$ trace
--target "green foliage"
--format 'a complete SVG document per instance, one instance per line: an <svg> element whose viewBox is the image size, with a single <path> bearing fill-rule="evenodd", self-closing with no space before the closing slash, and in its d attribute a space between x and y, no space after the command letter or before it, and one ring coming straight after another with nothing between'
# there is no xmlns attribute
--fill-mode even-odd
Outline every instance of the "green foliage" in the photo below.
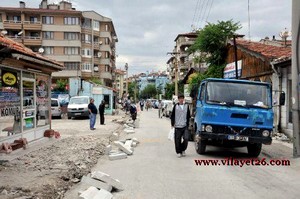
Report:
<svg viewBox="0 0 300 199"><path fill-rule="evenodd" d="M154 84L150 84L148 85L141 91L140 96L141 98L145 99L152 98L156 98L158 93L156 88Z"/></svg>
<svg viewBox="0 0 300 199"><path fill-rule="evenodd" d="M236 31L242 27L239 23L235 23L231 20L228 21L220 21L219 20L217 24L210 23L203 28L205 29L200 30L197 38L194 44L190 47L188 51L191 53L198 51L206 53L208 56L203 57L206 61L209 64L218 65L222 65L225 61L226 50L227 40L231 38Z"/></svg>
<svg viewBox="0 0 300 199"><path fill-rule="evenodd" d="M139 91L137 82L129 82L128 86L128 90L129 96L133 98L134 100L135 92L136 90L136 97L138 98Z"/></svg>
<svg viewBox="0 0 300 199"><path fill-rule="evenodd" d="M239 23L235 23L231 20L227 21L220 21L216 24L208 23L203 29L199 31L198 36L195 42L188 50L189 53L193 53L199 51L203 53L203 55L199 57L194 58L194 62L200 63L198 62L205 61L209 65L208 70L202 74L198 73L194 74L190 76L188 81L189 85L189 90L191 91L198 87L200 82L204 79L209 78L223 78L223 70L225 66L225 61L227 49L226 50L227 40L232 38L234 33L242 27Z"/></svg>
<svg viewBox="0 0 300 199"><path fill-rule="evenodd" d="M53 88L53 91L56 92L66 92L66 85L68 84L68 80L60 79L59 78L56 82L56 87Z"/></svg>
<svg viewBox="0 0 300 199"><path fill-rule="evenodd" d="M102 82L99 78L95 77L91 77L90 80L91 82L98 85L102 85Z"/></svg>
<svg viewBox="0 0 300 199"><path fill-rule="evenodd" d="M175 83L169 83L171 84L166 84L165 90L165 94L164 98L167 99L172 99L172 97L175 93ZM178 92L183 94L184 92L184 84L180 82L178 82Z"/></svg>

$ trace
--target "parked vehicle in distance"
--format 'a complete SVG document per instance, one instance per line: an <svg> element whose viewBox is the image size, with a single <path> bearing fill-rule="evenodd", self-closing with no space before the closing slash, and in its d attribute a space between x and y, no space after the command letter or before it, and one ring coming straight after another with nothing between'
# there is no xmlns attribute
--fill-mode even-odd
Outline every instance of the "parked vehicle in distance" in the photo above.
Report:
<svg viewBox="0 0 300 199"><path fill-rule="evenodd" d="M57 117L61 119L62 115L62 112L60 103L58 99L52 98L51 99L51 116L53 117Z"/></svg>
<svg viewBox="0 0 300 199"><path fill-rule="evenodd" d="M76 118L77 117L89 117L88 105L90 101L90 97L88 96L73 96L75 97L71 97L68 106L68 119L71 119L72 117Z"/></svg>
<svg viewBox="0 0 300 199"><path fill-rule="evenodd" d="M173 104L172 100L164 100L162 101L163 105L163 116L168 117L170 117L171 114L173 109L174 104Z"/></svg>
<svg viewBox="0 0 300 199"><path fill-rule="evenodd" d="M59 100L55 98L51 98L51 117L56 117L61 118L62 114L61 107ZM44 106L43 106L37 111L39 111L38 113L40 117L45 118L46 112L48 115L48 111L46 111L46 107Z"/></svg>

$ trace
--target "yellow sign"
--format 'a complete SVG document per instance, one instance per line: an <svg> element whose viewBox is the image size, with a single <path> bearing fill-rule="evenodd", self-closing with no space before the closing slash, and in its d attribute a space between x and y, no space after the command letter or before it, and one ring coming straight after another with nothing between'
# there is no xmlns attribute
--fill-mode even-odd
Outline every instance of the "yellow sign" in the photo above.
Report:
<svg viewBox="0 0 300 199"><path fill-rule="evenodd" d="M3 77L3 82L7 85L11 86L15 85L17 80L15 75L9 72L5 72L7 73L4 73L2 79Z"/></svg>

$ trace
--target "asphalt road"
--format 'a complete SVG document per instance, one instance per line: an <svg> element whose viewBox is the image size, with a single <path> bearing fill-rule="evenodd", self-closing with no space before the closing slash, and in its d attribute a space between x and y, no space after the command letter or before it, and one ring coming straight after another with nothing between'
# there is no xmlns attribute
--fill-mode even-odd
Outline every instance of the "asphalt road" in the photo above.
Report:
<svg viewBox="0 0 300 199"><path fill-rule="evenodd" d="M169 141L167 137L170 127L170 120L167 118L158 119L157 110L142 111L140 125L133 136L139 139L141 143L135 148L134 154L126 159L120 160L110 161L106 159L100 159L97 165L93 170L99 170L109 174L113 177L120 180L126 190L114 194L115 198L128 199L160 199L169 198L173 199L194 198L270 198L300 198L300 167L299 160L293 160L290 155L291 149L287 146L277 142L270 146L264 147L263 152L259 157L261 159L266 158L267 164L271 159L278 158L285 159L291 161L291 166L225 166L221 165L217 166L197 166L194 160L214 160L223 161L232 156L234 160L239 159L248 160L246 149L236 149L230 150L211 146L207 147L208 154L204 155L198 155L195 151L193 142L188 142L187 157L177 158L173 142Z"/></svg>

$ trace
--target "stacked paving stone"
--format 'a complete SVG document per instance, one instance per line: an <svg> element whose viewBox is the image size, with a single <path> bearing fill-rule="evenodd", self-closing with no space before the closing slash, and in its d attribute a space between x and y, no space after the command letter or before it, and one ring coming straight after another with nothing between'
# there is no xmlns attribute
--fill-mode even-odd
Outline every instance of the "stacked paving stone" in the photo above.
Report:
<svg viewBox="0 0 300 199"><path fill-rule="evenodd" d="M80 183L79 194L79 198L82 199L109 199L113 198L112 191L121 191L125 189L123 187L119 180L113 178L107 174L99 171L96 171L86 176L83 176Z"/></svg>
<svg viewBox="0 0 300 199"><path fill-rule="evenodd" d="M135 148L139 142L138 141L136 138L129 138L125 140L119 141L119 135L116 133L112 135L110 139L112 143L112 145L110 145L106 146L105 153L109 158L111 160L116 160L123 159L127 158L128 155L132 155L134 150L134 146ZM124 127L124 131L126 134L126 135L135 133L135 130L134 123L137 122L130 119L129 119L125 122ZM113 145L115 149L113 149Z"/></svg>

